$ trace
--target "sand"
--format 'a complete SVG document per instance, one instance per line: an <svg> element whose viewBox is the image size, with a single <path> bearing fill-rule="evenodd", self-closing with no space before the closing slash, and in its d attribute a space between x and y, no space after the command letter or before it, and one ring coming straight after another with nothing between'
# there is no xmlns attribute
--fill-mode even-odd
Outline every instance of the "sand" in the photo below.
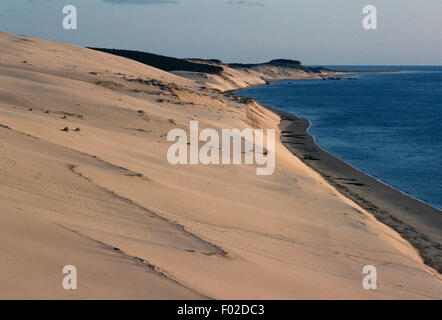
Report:
<svg viewBox="0 0 442 320"><path fill-rule="evenodd" d="M272 109L276 113L280 115L282 120L280 126L282 134L281 139L284 145L305 163L320 173L323 177L343 194L357 203L366 210L375 216L378 220L391 227L418 249L426 264L442 273L442 212L439 210L409 196L356 169L350 165L323 150L316 145L312 136L307 133L309 122L292 114Z"/></svg>
<svg viewBox="0 0 442 320"><path fill-rule="evenodd" d="M270 176L257 176L251 165L171 166L165 156L170 143L166 141L167 132L176 127L188 130L189 120L198 120L201 128L276 128L279 137L280 116L252 101L242 101L224 90L262 83L264 75L251 75L234 69L234 74L204 82L202 76L166 72L123 58L75 46L0 32L0 299L37 298L60 299L202 299L438 299L442 298L442 283L437 272L425 265L417 250L394 230L378 221L373 214L342 194L320 174L291 153L278 138L276 145L276 172ZM78 290L64 290L62 268L67 264L76 266L79 274ZM362 285L364 265L375 265L378 272L378 290L364 290Z"/></svg>

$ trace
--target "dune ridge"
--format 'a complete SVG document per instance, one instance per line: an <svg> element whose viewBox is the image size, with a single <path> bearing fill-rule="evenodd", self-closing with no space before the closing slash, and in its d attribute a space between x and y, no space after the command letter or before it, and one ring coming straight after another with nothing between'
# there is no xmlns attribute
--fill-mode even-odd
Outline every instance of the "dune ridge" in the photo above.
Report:
<svg viewBox="0 0 442 320"><path fill-rule="evenodd" d="M201 128L275 128L279 136L280 117L254 101L238 97L226 91L266 82L268 71L247 71L226 67L222 75L181 72L167 72L124 58L80 47L0 32L0 240L0 298L104 299L309 299L380 299L395 298L441 299L442 282L423 262L417 251L394 231L376 220L370 213L341 194L316 172L290 153L278 139L276 143L276 172L270 177L256 177L254 166L239 165L199 166L170 166L166 159L168 130L178 127L188 130L189 120L198 120ZM61 285L63 265L75 265L79 271L79 290L65 291ZM370 263L378 268L378 290L362 289L363 267ZM274 79L286 77L303 78L316 76L299 70L289 75L284 72L274 74Z"/></svg>

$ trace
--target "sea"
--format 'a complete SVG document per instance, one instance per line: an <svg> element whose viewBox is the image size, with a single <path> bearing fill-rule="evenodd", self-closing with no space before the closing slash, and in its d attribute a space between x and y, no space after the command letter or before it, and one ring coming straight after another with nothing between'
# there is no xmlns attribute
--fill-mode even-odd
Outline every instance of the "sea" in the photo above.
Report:
<svg viewBox="0 0 442 320"><path fill-rule="evenodd" d="M250 88L235 92L241 96L255 98L259 103L292 113L309 120L310 124L308 131L314 138L318 146L360 170L416 199L420 200L442 211L442 66L323 66L333 70L349 72L339 80L285 80L276 82L270 85Z"/></svg>

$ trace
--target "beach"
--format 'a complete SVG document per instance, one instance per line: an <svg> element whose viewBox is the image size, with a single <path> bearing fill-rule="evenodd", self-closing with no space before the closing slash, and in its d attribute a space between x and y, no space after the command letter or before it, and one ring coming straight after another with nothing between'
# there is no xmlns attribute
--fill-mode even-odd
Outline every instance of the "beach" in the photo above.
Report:
<svg viewBox="0 0 442 320"><path fill-rule="evenodd" d="M378 182L319 149L306 132L307 121L272 110L251 99L242 99L229 91L280 79L320 79L329 74L265 65L249 70L224 66L222 75L180 71L168 72L125 58L77 46L0 32L0 241L0 299L361 299L442 299L442 282L440 276L440 218L433 209ZM189 130L189 121L198 120L200 129L261 128L276 130L276 171L270 176L256 176L256 165L171 165L166 157L170 145L166 135L174 128ZM65 265L75 265L78 271L78 290L63 290L63 269ZM362 285L366 265L377 267L378 285L377 290L365 290Z"/></svg>
<svg viewBox="0 0 442 320"><path fill-rule="evenodd" d="M314 142L313 138L307 131L309 124L308 120L300 118L295 115L274 109L271 109L281 117L281 140L285 146L306 164L317 171L342 194L356 202L363 208L374 215L381 222L391 227L418 249L426 264L437 270L442 272L442 253L440 244L442 240L440 231L442 227L442 216L441 211L409 196L398 190L358 170L352 166L318 147Z"/></svg>

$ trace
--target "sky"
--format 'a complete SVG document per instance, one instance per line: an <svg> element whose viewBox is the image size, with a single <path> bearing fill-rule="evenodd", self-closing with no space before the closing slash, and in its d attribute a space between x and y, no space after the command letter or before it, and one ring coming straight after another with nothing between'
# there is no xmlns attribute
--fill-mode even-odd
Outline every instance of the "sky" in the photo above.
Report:
<svg viewBox="0 0 442 320"><path fill-rule="evenodd" d="M442 0L437 0L0 0L0 30L56 41L88 46L137 50L184 58L216 58L226 62L263 62L276 58L297 59L308 65L442 65ZM62 24L64 16L61 9L68 4L77 7L78 30L64 30ZM362 9L367 5L374 5L377 10L377 30L366 30L361 26L364 16Z"/></svg>

